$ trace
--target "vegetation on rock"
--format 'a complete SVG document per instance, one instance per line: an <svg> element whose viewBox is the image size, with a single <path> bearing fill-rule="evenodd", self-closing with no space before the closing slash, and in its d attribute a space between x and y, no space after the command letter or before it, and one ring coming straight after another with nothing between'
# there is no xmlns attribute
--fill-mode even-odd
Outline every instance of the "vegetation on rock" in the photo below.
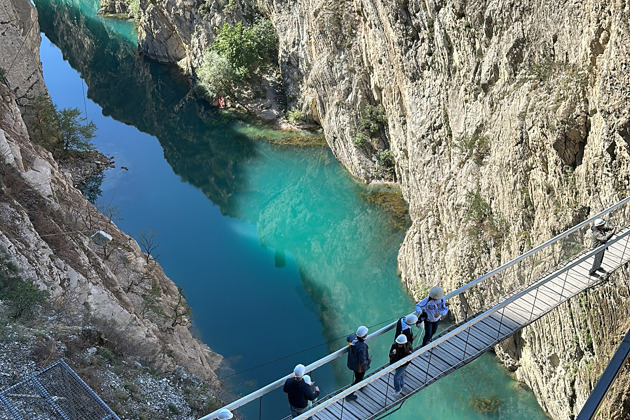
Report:
<svg viewBox="0 0 630 420"><path fill-rule="evenodd" d="M367 131L371 135L375 134L382 128L387 125L387 119L385 113L384 107L381 105L371 105L367 104L363 110L362 117L359 121L359 127L363 130Z"/></svg>
<svg viewBox="0 0 630 420"><path fill-rule="evenodd" d="M59 160L63 160L73 156L84 154L96 150L90 140L95 136L96 127L94 123L81 116L81 111L76 108L70 108L58 109L46 96L40 96L34 100L30 106L32 113L32 117L28 126L29 134L31 140L43 146L52 152L54 157Z"/></svg>
<svg viewBox="0 0 630 420"><path fill-rule="evenodd" d="M407 203L405 201L400 190L388 188L384 190L372 191L368 193L362 193L362 197L370 203L383 209L386 213L389 219L390 225L395 229L407 229L411 224Z"/></svg>
<svg viewBox="0 0 630 420"><path fill-rule="evenodd" d="M260 18L252 25L246 28L241 21L235 24L224 24L220 30L214 43L204 55L203 65L197 70L198 84L198 89L207 94L209 98L233 91L235 86L260 77L262 72L268 70L270 65L276 60L278 52L278 37L270 20Z"/></svg>
<svg viewBox="0 0 630 420"><path fill-rule="evenodd" d="M16 266L8 260L4 254L0 254L0 301L4 301L8 308L10 318L14 320L25 319L31 319L35 314L38 308L46 302L49 296L48 292L40 289L35 285L31 279L23 279Z"/></svg>

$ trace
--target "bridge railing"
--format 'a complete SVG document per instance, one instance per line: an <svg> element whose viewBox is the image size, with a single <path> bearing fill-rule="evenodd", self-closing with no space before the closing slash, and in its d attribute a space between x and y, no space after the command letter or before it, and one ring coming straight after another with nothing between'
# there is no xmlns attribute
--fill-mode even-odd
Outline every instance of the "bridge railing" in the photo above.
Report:
<svg viewBox="0 0 630 420"><path fill-rule="evenodd" d="M372 383L382 379L389 384L393 382L387 376L392 375L397 368L423 355L427 355L427 362L424 383L429 383L447 374L484 353L486 349L477 349L470 344L472 326L496 315L495 320L500 319L499 326L494 343L498 343L512 334L517 330L533 322L565 300L564 292L558 295L558 301L550 303L548 297L543 300L539 291L541 287L553 281L569 294L569 284L574 279L568 274L578 266L584 264L588 261L589 266L595 254L630 236L630 230L626 227L623 232L606 244L584 254L579 258L524 289L492 308L466 322L462 323L452 330L436 339L425 346L415 350L412 354L397 362L382 368L356 385L343 388L332 397L318 404L307 412L294 419L303 420L335 404L340 405L341 419L344 419L345 397ZM443 372L433 357L437 347L456 336L460 337L466 344L457 363L447 370ZM516 327L503 322L507 306L518 300L524 315L523 322ZM630 248L626 245L621 252L608 257L617 267L630 260ZM381 404L383 411L394 402L392 396L385 392L379 401L372 397L372 401ZM534 294L532 301L521 300L522 296ZM437 376L430 376L432 370Z"/></svg>
<svg viewBox="0 0 630 420"><path fill-rule="evenodd" d="M470 317L477 308L490 308L541 279L559 265L589 251L590 247L590 231L593 221L598 218L606 220L608 226L625 225L630 219L630 196L616 204L582 222L512 260L445 295L445 299L451 301L455 298L459 298L458 304L464 317ZM223 407L231 411L250 403L281 387L292 374L287 375ZM348 345L306 366L306 373L311 372L334 361L348 352ZM381 336L395 327L395 321L368 335L366 341L371 341ZM217 419L219 409L199 419L199 420ZM490 300L488 296L496 298Z"/></svg>
<svg viewBox="0 0 630 420"><path fill-rule="evenodd" d="M623 366L627 363L630 358L630 329L625 336L612 357L608 365L602 374L591 394L583 406L576 420L589 420L600 414L598 411L613 384L622 370Z"/></svg>

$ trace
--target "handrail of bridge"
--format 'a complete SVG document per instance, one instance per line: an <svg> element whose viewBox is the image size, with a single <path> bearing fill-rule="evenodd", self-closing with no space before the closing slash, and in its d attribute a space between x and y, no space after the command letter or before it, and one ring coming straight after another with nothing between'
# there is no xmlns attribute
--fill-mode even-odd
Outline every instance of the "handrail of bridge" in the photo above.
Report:
<svg viewBox="0 0 630 420"><path fill-rule="evenodd" d="M327 400L324 400L303 414L295 418L295 420L303 420L311 416L371 383L376 381L389 374L399 367L416 358L425 353L429 352L435 347L441 344L504 308L516 300L551 281L605 249L609 247L623 238L630 235L630 229L610 240L605 244L585 254L580 258L553 272L521 291L508 298L499 304L477 316L415 351L410 355L402 359L395 363L388 365L360 382L343 390ZM533 322L530 315L529 323Z"/></svg>
<svg viewBox="0 0 630 420"><path fill-rule="evenodd" d="M576 420L590 420L595 416L605 396L613 383L619 374L623 365L630 357L630 329L626 334L597 383L581 410Z"/></svg>
<svg viewBox="0 0 630 420"><path fill-rule="evenodd" d="M564 238L606 214L622 206L630 201L630 196L622 200L562 233L493 270L485 274L449 293L445 295L444 299L449 300L463 293L476 285L485 281L499 273L504 271L532 255ZM293 375L289 374L221 408L230 410L234 410L265 395L270 392L282 386L286 380ZM341 357L348 352L348 345L306 366L305 369L306 373L310 372L333 361ZM368 335L365 341L369 341L380 336L394 328L397 321L395 321ZM219 410L214 411L198 420L209 420L217 418Z"/></svg>

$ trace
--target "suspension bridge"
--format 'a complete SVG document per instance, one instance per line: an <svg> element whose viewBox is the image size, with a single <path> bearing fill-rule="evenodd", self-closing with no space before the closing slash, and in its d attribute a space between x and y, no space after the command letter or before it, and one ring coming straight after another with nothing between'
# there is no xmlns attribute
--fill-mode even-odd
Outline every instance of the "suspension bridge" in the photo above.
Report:
<svg viewBox="0 0 630 420"><path fill-rule="evenodd" d="M319 420L346 419L374 419L401 405L404 401L441 378L475 360L498 343L510 337L576 295L607 280L607 276L591 276L589 272L596 254L605 251L601 267L611 274L630 261L629 235L630 201L629 197L614 205L492 271L446 295L445 299L453 303L456 297L464 311L470 311L468 302L487 296L497 296L493 301L482 302L483 309L467 316L465 320L443 332L426 346L417 349L409 356L393 364L382 367L356 385L344 387L320 399L310 410L296 418L301 419L313 418ZM614 236L604 245L591 249L591 227L596 218L604 218L609 225L618 227ZM281 387L290 374L222 408L232 411L252 402ZM393 377L395 369L407 363L405 386L401 395L394 394ZM307 366L306 371L311 372L345 355L349 349L345 347ZM394 328L394 322L368 336L367 341L373 340ZM198 420L218 419L218 410ZM348 402L345 397L358 391L359 398Z"/></svg>

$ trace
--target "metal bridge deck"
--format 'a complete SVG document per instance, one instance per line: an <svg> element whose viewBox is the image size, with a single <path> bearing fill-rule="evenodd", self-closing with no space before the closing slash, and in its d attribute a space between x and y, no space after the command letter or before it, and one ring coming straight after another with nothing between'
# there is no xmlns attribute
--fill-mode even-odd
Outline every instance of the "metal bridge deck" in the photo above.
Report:
<svg viewBox="0 0 630 420"><path fill-rule="evenodd" d="M572 297L601 281L601 279L589 276L594 251L575 259L533 285L509 298L494 308L476 317L421 349L417 350L405 360L412 359L406 370L405 387L401 395L394 395L392 369L384 368L385 372L379 370L352 389L355 389L361 385L355 401L347 401L344 397L353 391L348 388L316 404L313 409L297 418L302 419L310 417L319 420L346 419L372 419L389 410L442 377L474 360L496 344L514 334ZM602 267L612 273L630 259L630 249L628 249L629 233L627 229L616 235L617 239L605 252Z"/></svg>

